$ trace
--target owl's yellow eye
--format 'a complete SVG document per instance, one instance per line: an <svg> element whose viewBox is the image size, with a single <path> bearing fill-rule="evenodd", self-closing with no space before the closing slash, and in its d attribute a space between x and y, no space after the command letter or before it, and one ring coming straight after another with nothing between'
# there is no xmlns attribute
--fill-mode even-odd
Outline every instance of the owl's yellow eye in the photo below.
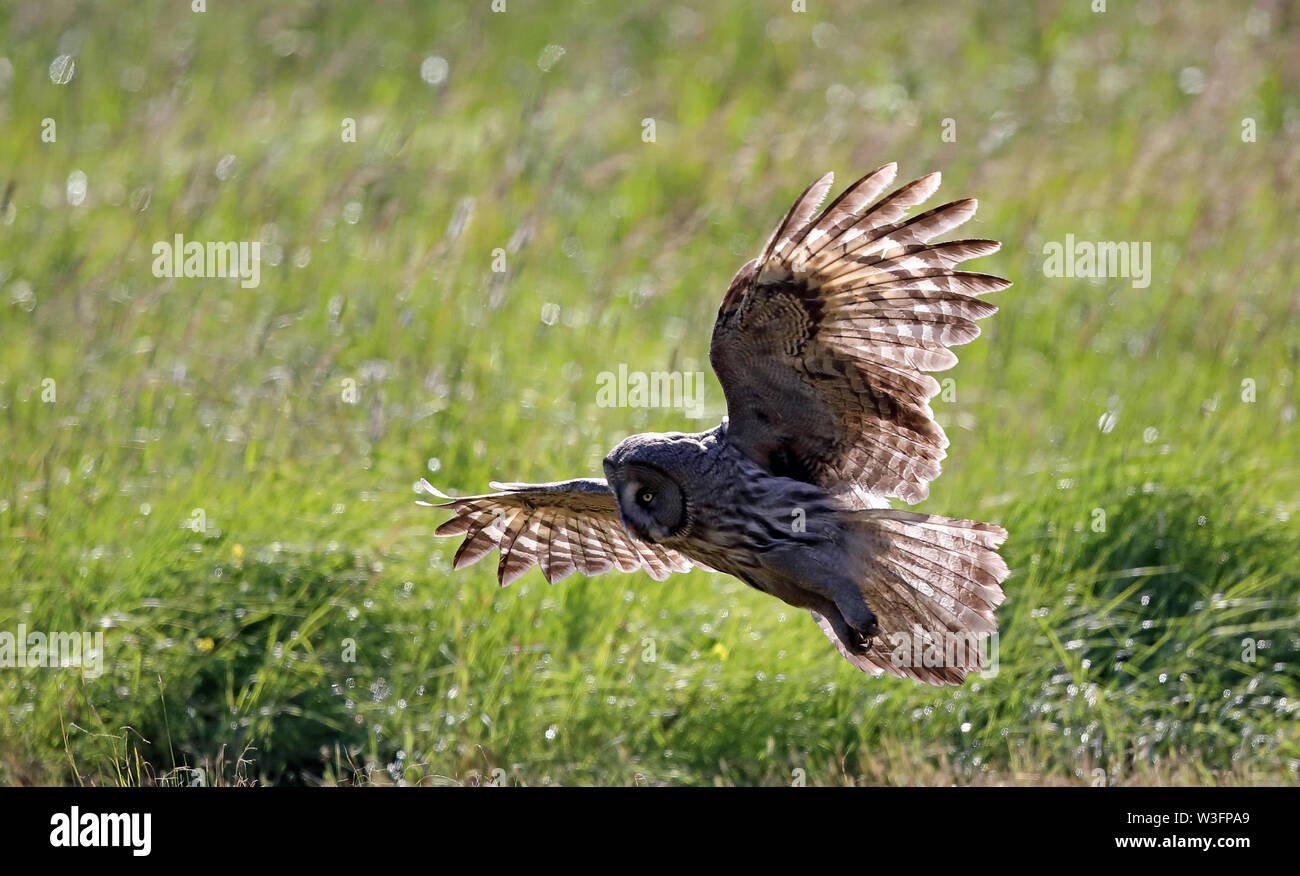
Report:
<svg viewBox="0 0 1300 876"><path fill-rule="evenodd" d="M650 504L654 498L653 492L647 491L643 491L638 498L641 504L646 505Z"/></svg>

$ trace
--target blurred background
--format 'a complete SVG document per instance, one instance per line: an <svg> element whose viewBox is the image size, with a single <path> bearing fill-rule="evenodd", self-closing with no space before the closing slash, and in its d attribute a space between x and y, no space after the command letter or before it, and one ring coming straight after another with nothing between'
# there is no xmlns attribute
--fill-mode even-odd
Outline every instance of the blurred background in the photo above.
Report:
<svg viewBox="0 0 1300 876"><path fill-rule="evenodd" d="M877 2L600 4L595 2L221 3L8 0L0 15L0 629L103 632L103 674L68 668L0 668L0 783L441 784L1295 783L1300 765L1300 602L1296 390L1300 335L1296 227L1300 198L1300 14L1291 2ZM997 674L946 690L863 676L836 654L807 616L720 574L576 576L550 588L536 571L498 591L491 560L452 575L453 543L430 536L445 514L413 505L420 476L453 493L482 492L490 479L543 481L598 474L603 453L631 431L708 428L725 410L706 356L713 316L731 274L756 252L797 192L827 169L843 184L892 159L904 180L942 170L941 200L977 196L982 208L961 236L1000 238L1003 250L970 266L1014 280L934 406L953 443L924 511L998 521L1011 532ZM704 421L671 409L599 407L596 375L618 369L706 371ZM1044 244L1074 240L1149 242L1151 282L1045 276ZM261 281L155 276L155 242L258 241Z"/></svg>

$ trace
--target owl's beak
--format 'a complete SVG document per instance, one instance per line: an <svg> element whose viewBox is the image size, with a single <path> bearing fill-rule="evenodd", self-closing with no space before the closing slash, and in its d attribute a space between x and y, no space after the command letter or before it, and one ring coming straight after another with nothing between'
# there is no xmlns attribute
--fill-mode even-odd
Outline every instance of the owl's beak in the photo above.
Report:
<svg viewBox="0 0 1300 876"><path fill-rule="evenodd" d="M620 518L623 525L633 536L642 541L650 543L656 543L657 538L662 538L665 534L657 527L653 527L648 530L646 528L631 520L620 511Z"/></svg>
<svg viewBox="0 0 1300 876"><path fill-rule="evenodd" d="M641 527L630 520L620 510L620 518L623 525L632 535L641 540L646 541L652 541Z"/></svg>

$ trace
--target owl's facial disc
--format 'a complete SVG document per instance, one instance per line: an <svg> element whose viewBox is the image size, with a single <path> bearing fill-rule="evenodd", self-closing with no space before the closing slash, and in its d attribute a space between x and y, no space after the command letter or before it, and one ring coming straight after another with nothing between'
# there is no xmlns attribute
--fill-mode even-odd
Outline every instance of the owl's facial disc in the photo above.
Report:
<svg viewBox="0 0 1300 876"><path fill-rule="evenodd" d="M610 484L615 491L623 522L634 535L648 542L655 543L681 533L686 521L686 509L683 495L677 483L656 468L633 463L611 473Z"/></svg>

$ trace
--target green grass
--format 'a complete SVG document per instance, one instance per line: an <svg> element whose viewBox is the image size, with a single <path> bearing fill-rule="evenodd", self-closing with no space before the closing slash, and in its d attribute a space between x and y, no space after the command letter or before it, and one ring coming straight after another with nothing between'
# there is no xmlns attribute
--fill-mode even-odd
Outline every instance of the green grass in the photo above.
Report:
<svg viewBox="0 0 1300 876"><path fill-rule="evenodd" d="M199 766L209 782L477 783L653 783L862 783L1297 783L1300 691L1300 487L1296 417L1300 91L1293 54L1300 22L1275 4L1121 4L1094 15L1085 3L841 3L650 6L636 13L597 3L409 4L186 4L20 0L0 8L0 566L0 630L103 630L105 673L0 668L0 783L178 783ZM596 374L616 368L706 370L709 330L723 289L801 188L827 168L844 182L891 159L907 177L943 170L942 196L982 199L967 235L1002 239L1003 251L972 266L1016 281L951 376L957 399L935 404L953 447L924 510L1001 522L1010 532L998 675L946 690L863 676L839 658L807 616L721 575L608 575L547 586L536 570L499 592L491 561L452 575L452 543L430 537L443 515L412 504L421 475L454 492L482 491L489 479L548 480L599 473L603 453L631 431L707 428L725 411L710 371L705 423L672 411L597 407ZM190 240L263 240L262 284L153 277L151 245L180 233ZM1042 244L1078 238L1152 242L1153 283L1044 278ZM54 85L48 66L62 52L76 57L72 81ZM448 61L444 83L423 82L420 64L434 54ZM89 180L85 203L71 205L64 190L76 170ZM566 50L547 72L537 62L550 43ZM341 142L343 119L356 119L358 142ZM55 119L57 142L41 142L42 119ZM507 274L492 273L495 249L506 249ZM957 142L940 139L944 118L956 120Z"/></svg>

